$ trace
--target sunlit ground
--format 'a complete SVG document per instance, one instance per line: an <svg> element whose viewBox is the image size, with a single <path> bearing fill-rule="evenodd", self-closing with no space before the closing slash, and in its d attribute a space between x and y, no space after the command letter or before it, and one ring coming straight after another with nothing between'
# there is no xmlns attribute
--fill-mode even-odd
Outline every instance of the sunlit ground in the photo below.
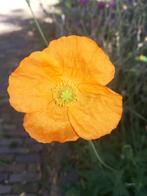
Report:
<svg viewBox="0 0 147 196"><path fill-rule="evenodd" d="M27 19L32 17L29 10L25 0L3 0L5 1L1 1L0 6L0 34L2 34L6 32L17 31L17 30L21 30L21 27L17 24L16 23L13 19L15 17L19 17L20 15L22 19ZM43 15L42 11L40 8L41 3L45 8L46 8L50 7L52 10L52 6L58 2L58 0L31 0L31 4L34 11L37 17L39 17ZM11 18L13 20L8 23L7 21L7 18Z"/></svg>

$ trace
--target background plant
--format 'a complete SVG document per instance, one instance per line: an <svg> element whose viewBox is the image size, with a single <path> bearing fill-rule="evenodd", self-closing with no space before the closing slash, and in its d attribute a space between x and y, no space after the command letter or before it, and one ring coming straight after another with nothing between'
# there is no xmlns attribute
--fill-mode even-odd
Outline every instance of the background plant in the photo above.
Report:
<svg viewBox="0 0 147 196"><path fill-rule="evenodd" d="M126 196L130 195L135 196L147 196L147 141L146 143L147 137L147 112L146 108L147 104L147 81L146 77L147 71L147 63L146 59L147 53L147 2L144 0L111 0L107 1L85 0L60 0L57 14L53 13L52 16L56 25L56 36L75 34L88 36L96 40L99 44L107 53L116 67L116 76L112 83L110 84L112 88L122 94L124 98L124 108L123 117L119 126L113 133L98 140L95 143L99 152L106 163L108 163L118 171L113 172L103 168L96 160L87 143L83 141L79 141L78 143L70 143L69 146L72 151L72 156L64 161L62 167L66 170L74 170L77 174L78 178L70 183L64 184L64 192L66 196L77 196L81 195L88 196L111 196ZM49 14L47 10L44 10L47 15Z"/></svg>
<svg viewBox="0 0 147 196"><path fill-rule="evenodd" d="M73 163L72 167L76 168L79 177L77 182L68 185L63 188L67 195L83 195L87 196L94 195L102 195L106 196L110 195L119 196L131 195L140 196L147 196L147 141L147 117L147 112L146 108L147 104L147 64L140 56L142 55L147 56L147 2L142 0L121 0L111 1L79 0L74 1L70 0L61 0L59 6L59 13L53 16L56 26L57 36L62 35L75 34L88 36L96 40L102 48L104 48L107 53L116 67L116 74L115 78L111 84L112 88L116 90L122 94L124 98L124 109L123 116L119 128L113 132L113 134L106 136L95 142L99 152L105 161L118 170L118 172L114 173L100 167L94 157L93 153L89 149L89 145L85 142L81 141L77 144L70 144L71 149L73 150L74 158L69 158L69 164ZM90 155L91 160L88 159Z"/></svg>

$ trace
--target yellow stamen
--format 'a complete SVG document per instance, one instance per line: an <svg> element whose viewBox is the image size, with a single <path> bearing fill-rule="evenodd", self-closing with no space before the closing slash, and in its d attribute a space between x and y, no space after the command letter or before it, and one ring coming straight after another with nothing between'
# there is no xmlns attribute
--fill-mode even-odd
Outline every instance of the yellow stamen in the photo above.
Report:
<svg viewBox="0 0 147 196"><path fill-rule="evenodd" d="M76 91L72 85L70 86L71 85L67 85L63 83L61 84L60 84L56 87L55 98L56 103L60 106L64 106L76 100L76 95L75 91Z"/></svg>

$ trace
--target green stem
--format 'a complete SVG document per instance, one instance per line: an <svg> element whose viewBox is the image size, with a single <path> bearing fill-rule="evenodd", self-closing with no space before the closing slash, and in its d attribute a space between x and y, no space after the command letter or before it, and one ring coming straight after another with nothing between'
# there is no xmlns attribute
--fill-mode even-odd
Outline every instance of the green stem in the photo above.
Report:
<svg viewBox="0 0 147 196"><path fill-rule="evenodd" d="M31 0L25 0L29 8L32 15L37 28L42 38L45 45L48 46L48 42L44 35L44 34L37 19L36 18L31 6L30 1ZM114 172L117 172L117 170L116 170L105 163L101 158L97 151L93 142L91 141L89 141L89 143L96 156L97 160L99 161L101 165L110 170Z"/></svg>
<svg viewBox="0 0 147 196"><path fill-rule="evenodd" d="M35 23L38 30L40 34L45 45L48 46L48 42L44 35L44 34L37 19L32 9L30 2L30 0L25 0L29 8Z"/></svg>
<svg viewBox="0 0 147 196"><path fill-rule="evenodd" d="M91 141L89 141L89 144L93 151L98 161L99 161L101 165L110 170L113 172L117 172L117 170L116 170L110 166L105 163L100 156L97 150L96 149L96 148L93 142Z"/></svg>

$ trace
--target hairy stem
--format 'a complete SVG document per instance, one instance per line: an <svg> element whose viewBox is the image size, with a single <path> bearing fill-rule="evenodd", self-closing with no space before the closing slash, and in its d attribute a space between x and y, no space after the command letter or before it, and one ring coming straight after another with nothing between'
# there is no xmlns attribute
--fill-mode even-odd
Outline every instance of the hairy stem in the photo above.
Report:
<svg viewBox="0 0 147 196"><path fill-rule="evenodd" d="M89 144L93 151L97 159L101 165L110 170L113 172L117 172L117 170L108 165L103 161L98 152L96 149L95 145L94 145L93 141L89 141Z"/></svg>
<svg viewBox="0 0 147 196"><path fill-rule="evenodd" d="M36 25L37 29L39 32L45 45L48 46L48 42L47 39L46 39L44 34L37 19L34 13L30 3L30 0L25 0L29 8L32 15L34 21Z"/></svg>

